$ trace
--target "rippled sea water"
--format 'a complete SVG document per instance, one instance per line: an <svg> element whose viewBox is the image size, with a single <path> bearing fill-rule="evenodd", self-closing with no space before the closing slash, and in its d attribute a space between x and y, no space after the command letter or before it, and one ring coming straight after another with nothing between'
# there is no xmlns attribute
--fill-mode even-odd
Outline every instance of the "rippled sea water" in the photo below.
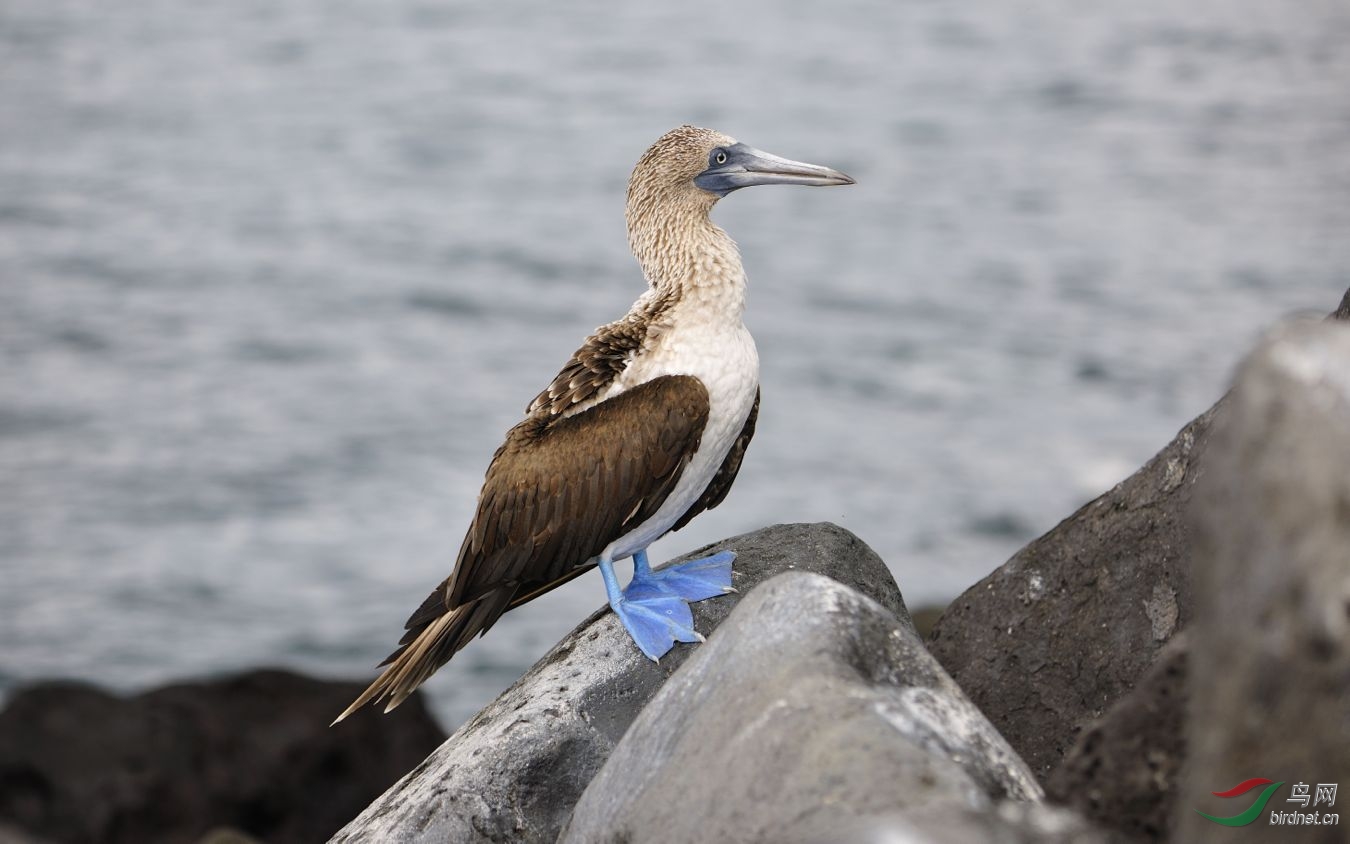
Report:
<svg viewBox="0 0 1350 844"><path fill-rule="evenodd" d="M423 0L109 4L83 0L11 0L0 6L0 687L59 674L127 688L265 663L365 679L397 640L403 619L449 570L492 449L591 328L620 315L644 287L623 233L623 188L632 163L654 138L683 121L713 126L762 149L842 168L859 181L845 190L759 189L730 196L714 216L741 244L752 287L748 320L761 348L764 402L759 432L728 502L654 548L655 559L774 522L832 520L856 532L888 560L911 604L946 600L1130 471L1219 396L1235 363L1265 325L1294 310L1330 310L1350 282L1350 10L1341 2L901 2L453 4ZM593 574L508 617L428 684L443 720L452 727L501 689L604 598Z"/></svg>

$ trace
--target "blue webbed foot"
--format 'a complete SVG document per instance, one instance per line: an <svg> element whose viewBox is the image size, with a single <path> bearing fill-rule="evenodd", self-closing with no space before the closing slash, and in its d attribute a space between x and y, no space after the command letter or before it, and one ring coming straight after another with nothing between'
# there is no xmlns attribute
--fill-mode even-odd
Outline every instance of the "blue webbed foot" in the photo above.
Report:
<svg viewBox="0 0 1350 844"><path fill-rule="evenodd" d="M736 555L731 551L722 551L707 557L667 566L659 570L651 570L644 550L634 555L635 564L634 577L629 589L638 584L649 584L662 591L690 602L698 601L735 591L731 584L732 564Z"/></svg>
<svg viewBox="0 0 1350 844"><path fill-rule="evenodd" d="M694 630L692 612L684 599L657 588L651 583L629 583L617 601L611 601L611 606L642 652L652 660L657 660L671 649L676 641L687 642L701 642L705 638Z"/></svg>
<svg viewBox="0 0 1350 844"><path fill-rule="evenodd" d="M676 641L690 643L704 641L704 637L695 630L689 603L736 591L731 587L731 568L735 552L725 551L703 558L652 571L644 550L634 555L634 575L627 587L620 590L611 561L602 558L599 563L612 608L641 651L651 659L657 660L671 649Z"/></svg>

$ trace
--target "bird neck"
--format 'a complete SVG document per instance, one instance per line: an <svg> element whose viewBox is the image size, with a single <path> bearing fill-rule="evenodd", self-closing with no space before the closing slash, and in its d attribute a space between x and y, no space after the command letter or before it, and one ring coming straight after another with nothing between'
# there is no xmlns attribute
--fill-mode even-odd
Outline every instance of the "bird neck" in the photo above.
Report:
<svg viewBox="0 0 1350 844"><path fill-rule="evenodd" d="M656 210L630 207L628 217L630 246L652 288L659 294L673 297L687 306L705 305L739 321L744 309L745 295L745 277L738 249L732 239L709 219L710 202L702 203L695 201L684 207L667 203L658 213L642 213Z"/></svg>

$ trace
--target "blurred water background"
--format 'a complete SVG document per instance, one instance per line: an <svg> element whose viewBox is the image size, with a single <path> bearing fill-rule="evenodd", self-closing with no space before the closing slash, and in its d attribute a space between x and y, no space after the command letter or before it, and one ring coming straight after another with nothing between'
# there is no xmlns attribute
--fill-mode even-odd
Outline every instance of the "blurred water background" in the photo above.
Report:
<svg viewBox="0 0 1350 844"><path fill-rule="evenodd" d="M764 402L759 431L730 500L654 549L655 560L774 522L833 520L858 533L890 563L911 605L948 600L1072 510L1124 477L1220 395L1235 363L1265 325L1296 309L1331 310L1350 281L1350 3L1165 0L942 3L922 0L628 4L293 0L216 3L5 0L0 22L0 690L47 676L81 677L124 689L266 663L364 680L398 639L404 618L449 570L490 454L524 407L592 328L622 314L644 284L626 248L622 212L626 175L650 141L682 121L713 126L765 150L843 168L859 181L846 190L760 189L732 195L714 215L741 243L752 286L748 320L761 348ZM604 598L593 574L508 617L428 684L440 717L451 728L498 692Z"/></svg>

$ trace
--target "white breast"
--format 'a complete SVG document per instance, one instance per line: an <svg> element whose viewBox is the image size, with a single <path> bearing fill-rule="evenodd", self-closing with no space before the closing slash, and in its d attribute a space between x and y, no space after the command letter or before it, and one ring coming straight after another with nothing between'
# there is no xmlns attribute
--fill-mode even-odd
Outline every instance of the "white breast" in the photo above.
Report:
<svg viewBox="0 0 1350 844"><path fill-rule="evenodd" d="M631 532L612 543L605 552L609 559L620 560L642 550L668 531L697 500L711 482L740 433L753 405L758 387L759 363L756 347L749 332L739 318L729 320L704 312L697 301L675 306L665 329L659 332L652 346L636 357L615 382L611 395L663 375L692 375L700 380L709 393L709 415L698 449L675 488L656 514Z"/></svg>

